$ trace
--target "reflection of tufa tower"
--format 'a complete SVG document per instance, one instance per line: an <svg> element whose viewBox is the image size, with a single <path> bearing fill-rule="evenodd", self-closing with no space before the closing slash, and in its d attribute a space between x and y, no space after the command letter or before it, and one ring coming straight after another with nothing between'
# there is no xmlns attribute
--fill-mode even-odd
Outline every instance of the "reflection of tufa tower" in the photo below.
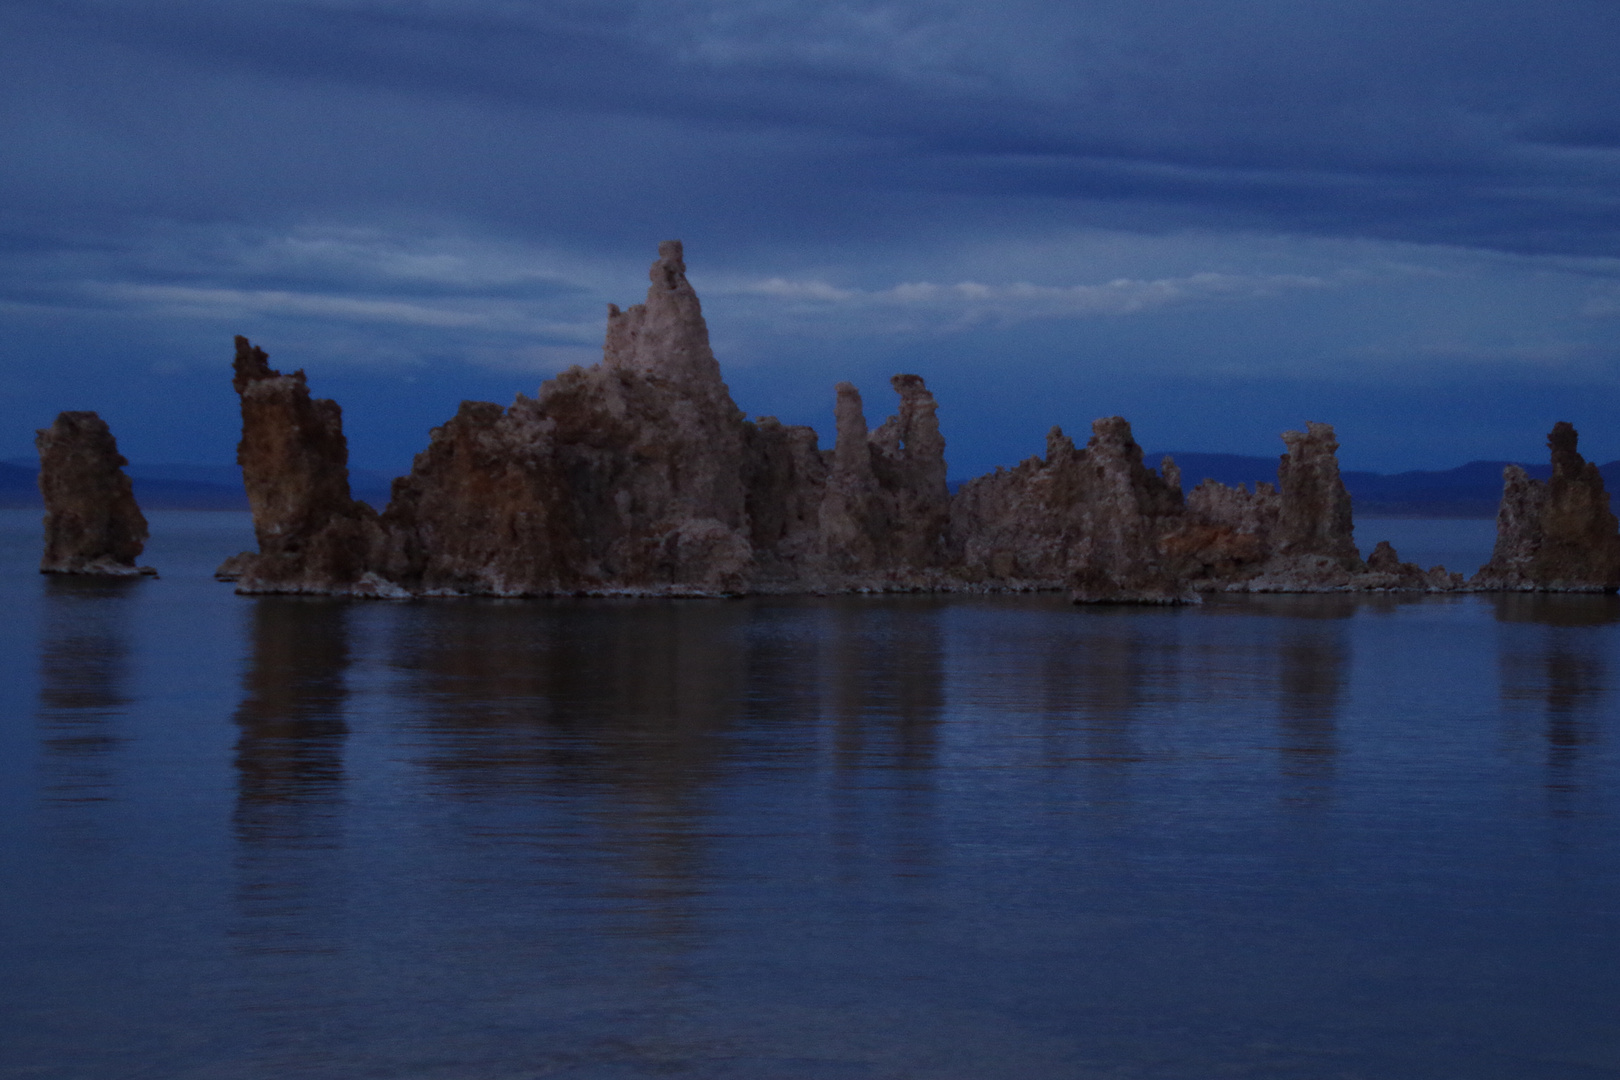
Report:
<svg viewBox="0 0 1620 1080"><path fill-rule="evenodd" d="M45 800L56 805L104 803L116 797L115 752L125 740L117 720L130 704L129 681L130 633L127 622L131 581L58 578L50 581L45 597L44 624L39 662L40 697L37 716L41 742Z"/></svg>
<svg viewBox="0 0 1620 1080"><path fill-rule="evenodd" d="M1333 781L1338 750L1337 724L1346 682L1347 652L1343 620L1332 618L1332 611L1327 619L1296 619L1278 647L1278 724L1282 774L1300 784L1296 797L1306 803L1324 802Z"/></svg>
<svg viewBox="0 0 1620 1080"><path fill-rule="evenodd" d="M1550 813L1560 817L1573 815L1583 788L1583 769L1593 768L1592 748L1598 742L1613 711L1606 634L1596 628L1620 622L1620 599L1610 596L1564 596L1520 592L1493 596L1495 615L1507 635L1498 651L1500 694L1506 709L1527 721L1539 713L1541 738L1545 744L1545 786Z"/></svg>
<svg viewBox="0 0 1620 1080"><path fill-rule="evenodd" d="M343 753L349 730L344 715L347 692L345 675L350 659L348 609L341 604L298 599L260 598L253 610L252 651L243 676L243 696L235 714L237 799L233 822L238 846L238 902L244 942L272 952L319 950L330 945L311 939L321 928L310 924L309 915L338 909L325 892L342 864L340 815L344 783Z"/></svg>

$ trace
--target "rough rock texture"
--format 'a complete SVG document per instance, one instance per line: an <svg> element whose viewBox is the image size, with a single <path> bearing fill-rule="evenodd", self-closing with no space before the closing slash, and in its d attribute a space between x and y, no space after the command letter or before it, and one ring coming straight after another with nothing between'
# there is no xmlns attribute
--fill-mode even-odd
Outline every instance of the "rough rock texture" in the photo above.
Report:
<svg viewBox="0 0 1620 1080"><path fill-rule="evenodd" d="M459 594L514 596L571 594L722 595L749 592L1066 589L1080 603L1182 603L1210 590L1325 591L1453 588L1456 576L1405 565L1385 546L1365 565L1352 542L1350 500L1339 474L1333 429L1320 423L1286 435L1277 484L1246 490L1206 481L1183 499L1180 469L1167 457L1155 473L1122 417L1098 419L1084 448L1052 428L1044 455L976 479L950 495L936 402L918 375L895 375L898 411L873 430L857 389L846 382L835 387L835 445L823 451L813 429L745 417L729 396L677 241L661 244L644 302L624 310L609 306L602 363L569 369L508 407L469 401L432 436L380 516L350 496L340 412L334 403L310 398L303 374L270 370L264 353L239 338L235 373L245 425L240 453L261 550L228 559L219 574L239 578L241 590L392 596Z"/></svg>
<svg viewBox="0 0 1620 1080"><path fill-rule="evenodd" d="M521 397L509 410L489 403L463 402L453 419L432 431L428 448L417 455L411 474L394 482L391 500L381 520L387 537L386 554L377 569L382 578L412 593L464 593L508 595L554 591L581 560L566 487L553 452L551 428L538 414L537 402Z"/></svg>
<svg viewBox="0 0 1620 1080"><path fill-rule="evenodd" d="M1067 587L1078 603L1195 603L1196 597L1170 568L1160 549L1160 541L1186 515L1181 492L1143 463L1143 454L1123 417L1108 417L1094 421L1092 439L1081 450L1057 427L1048 433L1046 459L1030 458L1012 470L1000 470L962 486L952 508L952 541L966 579L1016 588Z"/></svg>
<svg viewBox="0 0 1620 1080"><path fill-rule="evenodd" d="M1274 484L1258 483L1252 492L1241 486L1233 488L1206 478L1186 498L1187 514L1183 524L1161 541L1161 548L1175 573L1202 588L1245 581L1259 573L1260 567L1274 554L1274 543L1281 502Z"/></svg>
<svg viewBox="0 0 1620 1080"><path fill-rule="evenodd" d="M538 595L569 592L722 593L748 589L757 570L756 540L790 564L804 557L814 506L798 495L822 467L812 431L768 421L748 425L721 379L697 296L686 278L680 243L667 242L652 267L646 301L623 311L610 305L602 364L569 369L542 387L536 400L520 396L510 408L468 401L453 420L437 430L409 476L397 482L385 520L391 556L384 575L408 591Z"/></svg>
<svg viewBox="0 0 1620 1080"><path fill-rule="evenodd" d="M772 416L743 425L746 439L743 474L750 543L754 552L757 587L788 589L824 573L826 561L822 533L822 509L826 498L830 455L819 450L816 432L808 426L785 425Z"/></svg>
<svg viewBox="0 0 1620 1080"><path fill-rule="evenodd" d="M41 465L38 483L45 503L44 551L40 567L41 573L116 575L154 574L154 570L134 565L149 535L147 523L134 498L131 481L122 470L126 463L107 424L93 411L63 411L49 428L37 431L36 439Z"/></svg>
<svg viewBox="0 0 1620 1080"><path fill-rule="evenodd" d="M937 421L935 400L918 375L897 375L890 381L900 397L900 411L874 431L868 430L860 394L849 382L836 386L836 442L828 462L824 490L817 515L822 577L832 586L875 588L913 584L916 574L947 565L950 503L942 438Z"/></svg>
<svg viewBox="0 0 1620 1080"><path fill-rule="evenodd" d="M1196 603L1196 596L1166 565L1159 543L1167 529L1184 514L1183 494L1143 464L1142 449L1135 443L1128 422L1117 416L1097 420L1076 474L1079 492L1070 520L1076 528L1066 579L1076 603Z"/></svg>
<svg viewBox="0 0 1620 1080"><path fill-rule="evenodd" d="M1464 587L1463 574L1447 572L1443 566L1435 566L1426 571L1417 564L1402 561L1392 545L1386 540L1379 542L1366 560L1366 573L1358 576L1365 588L1380 588L1396 590L1448 591ZM1372 584L1380 578L1384 579L1381 584Z"/></svg>
<svg viewBox="0 0 1620 1080"><path fill-rule="evenodd" d="M374 510L350 498L346 448L339 405L327 399L311 399L302 370L285 375L269 367L267 353L237 336L233 385L240 396L243 427L238 459L252 512L259 551L231 557L215 575L237 580L239 592L367 593L377 591L379 582L368 574L383 540Z"/></svg>
<svg viewBox="0 0 1620 1080"><path fill-rule="evenodd" d="M1620 531L1596 464L1586 462L1577 449L1578 435L1572 424L1559 421L1548 436L1553 475L1544 483L1530 478L1521 467L1510 465L1504 471L1504 490L1498 514L1498 535L1491 559L1469 583L1476 588L1552 592L1608 592L1620 587Z"/></svg>
<svg viewBox="0 0 1620 1080"><path fill-rule="evenodd" d="M1338 446L1332 426L1312 421L1304 432L1283 432L1287 452L1280 457L1277 486L1258 484L1253 492L1204 480L1188 499L1188 517L1181 528L1164 539L1162 547L1174 571L1202 590L1269 592L1309 592L1452 588L1450 575L1413 577L1370 572L1354 545L1351 500L1341 478L1336 456Z"/></svg>
<svg viewBox="0 0 1620 1080"><path fill-rule="evenodd" d="M662 243L644 304L609 311L602 363L569 369L508 408L469 401L432 436L380 518L349 496L340 413L332 402L310 399L302 372L286 377L269 368L263 353L239 338L236 383L243 405L242 459L261 550L229 559L220 576L236 576L243 591L314 591L377 595L485 594L510 596L566 594L718 595L741 592L938 587L949 556L946 540L950 500L935 401L917 375L895 376L900 411L874 431L868 431L857 392L846 384L838 387L838 446L823 453L812 428L745 420L722 380L698 299L687 280L680 242Z"/></svg>
<svg viewBox="0 0 1620 1080"><path fill-rule="evenodd" d="M1305 432L1289 431L1282 436L1289 450L1280 458L1278 477L1279 505L1275 546L1280 556L1322 556L1353 572L1365 568L1354 543L1351 500L1341 478L1336 456L1338 445L1332 426L1310 421Z"/></svg>

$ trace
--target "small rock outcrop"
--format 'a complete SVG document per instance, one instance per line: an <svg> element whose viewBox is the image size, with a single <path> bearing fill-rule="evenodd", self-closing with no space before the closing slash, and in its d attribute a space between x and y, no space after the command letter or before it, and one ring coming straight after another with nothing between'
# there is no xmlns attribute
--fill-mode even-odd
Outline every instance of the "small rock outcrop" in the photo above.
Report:
<svg viewBox="0 0 1620 1080"><path fill-rule="evenodd" d="M1597 466L1585 460L1577 450L1578 434L1570 423L1559 421L1548 436L1553 473L1546 483L1530 478L1523 468L1513 464L1504 469L1504 490L1497 517L1498 533L1491 559L1469 583L1479 589L1555 592L1614 592L1620 585L1620 530Z"/></svg>
<svg viewBox="0 0 1620 1080"><path fill-rule="evenodd" d="M156 573L150 568L135 565L149 536L148 525L135 500L131 481L122 469L129 463L121 454L106 422L92 411L62 411L51 426L37 431L36 440L41 466L38 481L45 506L42 573L127 576Z"/></svg>
<svg viewBox="0 0 1620 1080"><path fill-rule="evenodd" d="M1449 591L1462 588L1465 582L1462 574L1449 572L1442 566L1435 566L1425 571L1417 564L1402 561L1389 540L1378 541L1374 551L1366 558L1366 572L1359 578L1370 588L1409 591Z"/></svg>

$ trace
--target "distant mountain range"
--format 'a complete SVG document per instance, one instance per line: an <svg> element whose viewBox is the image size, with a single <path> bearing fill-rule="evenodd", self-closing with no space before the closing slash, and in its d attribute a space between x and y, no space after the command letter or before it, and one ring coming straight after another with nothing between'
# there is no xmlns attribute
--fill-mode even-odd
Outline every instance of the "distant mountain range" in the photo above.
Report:
<svg viewBox="0 0 1620 1080"><path fill-rule="evenodd" d="M1412 471L1394 474L1348 471L1342 473L1358 517L1433 517L1488 518L1495 516L1501 493L1504 461L1477 461L1446 471ZM139 504L146 509L247 510L248 506L237 467L175 464L136 465L128 466ZM1170 452L1182 471L1184 489L1189 491L1206 477L1228 485L1276 482L1277 457ZM38 463L24 458L0 462L0 508L37 508L42 505L36 482ZM350 469L353 494L380 510L387 504L392 477L381 471ZM1599 466L1610 493L1620 487L1620 460ZM1529 475L1544 480L1551 474L1549 465L1524 465ZM1157 468L1163 452L1147 455L1147 462Z"/></svg>
<svg viewBox="0 0 1620 1080"><path fill-rule="evenodd" d="M1445 471L1413 471L1391 474L1347 470L1341 474L1358 517L1427 517L1494 518L1502 492L1504 461L1476 461ZM1182 470L1183 489L1190 492L1205 477L1229 485L1276 481L1278 458L1171 451L1170 455ZM1608 491L1614 492L1620 484L1620 460L1599 466ZM1550 464L1521 464L1532 477L1544 480L1550 476ZM1148 454L1147 462L1157 467L1164 454Z"/></svg>

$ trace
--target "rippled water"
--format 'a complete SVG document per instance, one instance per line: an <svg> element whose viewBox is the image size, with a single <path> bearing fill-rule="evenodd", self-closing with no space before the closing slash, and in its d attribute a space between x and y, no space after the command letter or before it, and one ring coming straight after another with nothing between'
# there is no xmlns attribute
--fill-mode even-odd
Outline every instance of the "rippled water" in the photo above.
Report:
<svg viewBox="0 0 1620 1080"><path fill-rule="evenodd" d="M40 578L35 516L0 516L0 597L5 607L0 755L0 1077L784 1077L1596 1077L1620 1075L1619 601L1596 597L1237 598L1189 610L1077 610L1057 598L361 603L235 596L207 572L249 538L242 515L154 513L156 581L99 583Z"/></svg>

